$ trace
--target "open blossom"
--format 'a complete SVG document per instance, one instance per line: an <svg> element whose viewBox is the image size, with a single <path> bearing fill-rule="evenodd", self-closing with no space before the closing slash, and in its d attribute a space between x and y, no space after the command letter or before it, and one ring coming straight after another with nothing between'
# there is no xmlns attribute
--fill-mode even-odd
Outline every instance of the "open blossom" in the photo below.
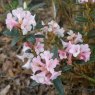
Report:
<svg viewBox="0 0 95 95"><path fill-rule="evenodd" d="M70 42L64 42L62 39L61 41L63 46L63 50L60 50L58 51L60 59L62 60L63 59L67 59L67 64L70 65L72 64L72 59L73 57L77 57L79 55L80 51L80 45L77 45L73 44L69 41ZM65 47L64 48L64 46L65 46Z"/></svg>
<svg viewBox="0 0 95 95"><path fill-rule="evenodd" d="M43 21L42 23L44 26L44 28L42 28L42 31L46 33L48 32L52 32L59 37L64 37L64 32L65 32L64 28L60 28L60 26L56 23L58 22L56 22L52 20L52 21L49 22L48 25L45 25Z"/></svg>
<svg viewBox="0 0 95 95"><path fill-rule="evenodd" d="M61 27L56 23L56 22L52 20L52 22L51 20L48 24L49 26L48 31L51 31L49 32L54 31L55 31Z"/></svg>
<svg viewBox="0 0 95 95"><path fill-rule="evenodd" d="M58 50L59 55L60 59L66 59L67 57L67 52L66 54L65 50Z"/></svg>
<svg viewBox="0 0 95 95"><path fill-rule="evenodd" d="M34 46L36 54L38 55L40 53L44 51L44 44L43 44L39 42L40 43L38 43Z"/></svg>
<svg viewBox="0 0 95 95"><path fill-rule="evenodd" d="M76 36L74 40L74 44L75 43L83 42L82 36L78 31L78 35L77 33Z"/></svg>
<svg viewBox="0 0 95 95"><path fill-rule="evenodd" d="M90 56L91 52L89 47L88 44L81 44L83 45L79 45L81 46L80 51L79 58L80 60L84 60L86 62L90 60Z"/></svg>
<svg viewBox="0 0 95 95"><path fill-rule="evenodd" d="M40 83L49 85L53 84L51 82L46 76L44 72L41 72L41 73L34 75L36 74L34 74L30 77L38 83Z"/></svg>
<svg viewBox="0 0 95 95"><path fill-rule="evenodd" d="M80 42L83 42L82 36L79 32L76 34L71 30L68 32L66 33L70 36L67 37L67 40L71 41L72 43L76 44Z"/></svg>
<svg viewBox="0 0 95 95"><path fill-rule="evenodd" d="M37 55L42 52L44 51L44 47L43 40L44 42L43 38L36 38L36 43L34 44L34 48Z"/></svg>
<svg viewBox="0 0 95 95"><path fill-rule="evenodd" d="M61 41L63 48L66 48L68 46L68 42L66 42L61 39Z"/></svg>
<svg viewBox="0 0 95 95"><path fill-rule="evenodd" d="M47 59L51 59L53 57L53 53L50 53L50 51L43 51L45 52L40 54L41 58L46 60Z"/></svg>
<svg viewBox="0 0 95 95"><path fill-rule="evenodd" d="M21 23L21 22L23 19L25 15L25 10L24 12L23 8L19 8L12 10L12 15L16 18L19 23Z"/></svg>
<svg viewBox="0 0 95 95"><path fill-rule="evenodd" d="M52 20L52 21L48 23L48 27L49 25L48 31L52 32L59 37L64 37L64 32L66 31L62 28L60 28L60 27L56 22Z"/></svg>
<svg viewBox="0 0 95 95"><path fill-rule="evenodd" d="M75 57L77 57L79 55L80 51L80 45L76 45L72 44L69 49L68 52L70 53Z"/></svg>
<svg viewBox="0 0 95 95"><path fill-rule="evenodd" d="M68 56L67 57L67 64L71 65L72 63L72 58L75 57L75 58L79 55L80 51L80 45L77 45L73 44L69 41L65 50Z"/></svg>
<svg viewBox="0 0 95 95"><path fill-rule="evenodd" d="M66 31L62 28L59 28L59 29L55 31L55 34L59 37L64 37L64 32Z"/></svg>
<svg viewBox="0 0 95 95"><path fill-rule="evenodd" d="M34 16L28 11L26 11L21 8L17 8L17 9L12 10L12 13L8 13L7 16L6 23L7 27L10 31L15 27L17 27L21 29L23 34L24 35L25 35L30 31L32 30L30 29L34 29L35 25L36 27L35 15Z"/></svg>
<svg viewBox="0 0 95 95"><path fill-rule="evenodd" d="M29 11L26 11L26 14L23 20L21 26L22 31L23 30L24 35L27 34L27 31L32 31L30 30L34 28L34 26L36 26L35 18L35 14L33 17Z"/></svg>
<svg viewBox="0 0 95 95"><path fill-rule="evenodd" d="M13 14L9 13L8 12L6 22L7 28L11 31L13 28L14 27L18 24L16 20L12 15Z"/></svg>
<svg viewBox="0 0 95 95"><path fill-rule="evenodd" d="M61 71L55 71L56 66L59 65L59 61L57 59L53 59L51 58L52 56L50 55L53 55L48 53L50 52L46 51L45 50L45 54L43 53L40 55L44 58L42 58L39 56L38 56L34 58L33 59L31 64L31 68L33 72L33 75L31 77L32 79L39 83L45 84L49 85L52 84L52 80L56 79L61 73ZM43 57L43 55L48 55L45 57Z"/></svg>

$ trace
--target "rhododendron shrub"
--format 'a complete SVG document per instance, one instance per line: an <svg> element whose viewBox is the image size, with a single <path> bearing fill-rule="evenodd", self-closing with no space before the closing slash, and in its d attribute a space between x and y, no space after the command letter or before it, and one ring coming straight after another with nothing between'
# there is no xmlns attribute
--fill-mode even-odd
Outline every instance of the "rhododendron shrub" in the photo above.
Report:
<svg viewBox="0 0 95 95"><path fill-rule="evenodd" d="M49 85L52 85L53 83L60 88L63 85L59 86L57 85L62 83L59 80L59 78L62 74L62 64L66 63L66 65L68 65L72 66L73 64L73 63L77 62L77 60L81 62L86 62L90 60L91 51L88 44L87 43L85 44L81 33L79 32L75 32L72 30L67 30L64 28L59 26L57 22L53 20L47 23L44 23L42 20L42 27L39 29L36 28L37 24L37 20L36 22L35 17L37 15L33 15L29 12L31 11L27 11L22 8L19 8L12 10L12 12L7 14L6 23L6 24L8 31L5 31L4 34L9 36L13 38L12 41L12 45L21 45L22 47L22 49L21 54L17 54L17 58L18 58L24 62L26 64L23 64L22 68L31 70L31 74L30 78L38 83ZM82 2L86 2L87 0L82 1ZM24 60L27 59L27 62ZM61 92L63 93L62 90ZM57 82L59 83L56 83Z"/></svg>

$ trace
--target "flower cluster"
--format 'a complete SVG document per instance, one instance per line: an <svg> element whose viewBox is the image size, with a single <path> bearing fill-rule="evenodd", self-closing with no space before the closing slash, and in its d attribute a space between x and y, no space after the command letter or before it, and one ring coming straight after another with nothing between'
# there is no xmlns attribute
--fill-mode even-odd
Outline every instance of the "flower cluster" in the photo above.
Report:
<svg viewBox="0 0 95 95"><path fill-rule="evenodd" d="M34 16L28 11L26 11L21 8L17 8L17 9L12 10L12 13L8 13L7 16L6 23L7 27L10 31L15 27L17 27L21 29L24 36L25 35L26 35L28 31L32 31L30 30L36 26L35 15Z"/></svg>
<svg viewBox="0 0 95 95"><path fill-rule="evenodd" d="M59 65L59 61L55 58L56 59L52 59L53 54L48 51L44 51L44 52L40 54L41 55L34 58L33 59L31 63L32 71L33 71L33 75L31 77L32 79L39 83L45 84L49 85L53 83L51 81L55 79L60 75L61 75L61 71L56 71L54 70L57 65Z"/></svg>
<svg viewBox="0 0 95 95"><path fill-rule="evenodd" d="M68 32L67 31L68 36L67 37L67 42L65 42L61 39L62 44L63 48L61 49L59 49L58 53L59 51L59 56L61 60L65 60L63 59L67 60L67 64L71 65L72 63L73 58L76 58L78 60L82 60L86 62L90 60L90 56L91 52L89 47L88 44L82 44L83 41L82 36L79 32L76 34L71 30Z"/></svg>
<svg viewBox="0 0 95 95"><path fill-rule="evenodd" d="M59 56L61 60L67 59L67 64L71 65L72 63L73 57L79 59L77 60L82 60L86 62L90 60L90 56L91 52L89 47L88 44L73 44L70 42L67 43L63 41L62 42L64 48L58 51L59 52Z"/></svg>
<svg viewBox="0 0 95 95"><path fill-rule="evenodd" d="M43 25L46 27L42 28L43 33L44 32L52 32L59 37L64 37L64 32L66 31L62 28L60 28L60 27L56 22L52 20L53 21L50 21L46 26L43 21L42 24Z"/></svg>
<svg viewBox="0 0 95 95"><path fill-rule="evenodd" d="M29 44L30 43L24 43L23 50L22 51L22 55L21 56L17 55L17 57L23 61L24 61L25 58L29 59L28 60L26 64L22 66L24 67L22 68L31 69L32 69L33 73L31 77L32 79L39 83L45 84L49 85L53 83L51 81L55 79L60 75L61 75L61 71L55 71L56 66L59 65L59 62L57 58L53 59L52 56L53 58L53 53L50 53L50 51L44 51L43 53L39 53L41 54L36 56L38 57L34 57L34 56L31 52L31 50Z"/></svg>
<svg viewBox="0 0 95 95"><path fill-rule="evenodd" d="M25 59L27 59L27 61L22 67L27 69L31 69L32 73L31 78L37 82L40 83L44 84L51 85L53 80L57 78L61 73L60 66L57 66L62 64L60 63L64 61L68 64L66 65L72 65L74 61L78 60L86 62L90 60L90 57L91 51L88 44L84 44L83 41L82 35L79 32L75 33L71 30L65 31L65 29L60 27L57 23L58 22L53 21L53 20L46 24L43 22L42 21L43 28L40 29L36 31L36 30L30 35L26 35L30 30L36 26L35 16L31 15L32 14L28 11L26 11L21 8L17 8L17 9L12 11L12 13L8 13L6 21L7 28L11 30L10 31L14 28L20 29L21 32L22 30L23 35L25 35L24 41L22 50L21 55L18 55L16 56L24 62L25 62ZM54 46L57 46L58 50L57 49L57 54L58 56L54 58L55 54L50 52L53 47L54 49ZM34 44L32 41L31 41L29 39L35 40ZM28 36L31 37L27 40L25 40ZM44 35L44 37L41 37L41 35ZM33 39L32 37L33 35ZM38 35L38 39L37 37Z"/></svg>

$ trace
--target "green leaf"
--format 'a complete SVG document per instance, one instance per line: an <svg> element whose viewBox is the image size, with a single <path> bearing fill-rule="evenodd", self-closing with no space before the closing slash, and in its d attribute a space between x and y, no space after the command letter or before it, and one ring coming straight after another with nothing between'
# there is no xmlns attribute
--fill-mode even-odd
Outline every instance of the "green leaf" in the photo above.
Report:
<svg viewBox="0 0 95 95"><path fill-rule="evenodd" d="M45 38L45 36L40 34L38 34L34 36L36 37L34 38Z"/></svg>
<svg viewBox="0 0 95 95"><path fill-rule="evenodd" d="M64 66L62 69L62 72L67 72L72 70L72 66L66 65L68 66Z"/></svg>
<svg viewBox="0 0 95 95"><path fill-rule="evenodd" d="M39 29L43 28L43 26L41 22L39 21L37 21L37 25L36 25L35 29Z"/></svg>
<svg viewBox="0 0 95 95"><path fill-rule="evenodd" d="M30 11L34 10L38 10L37 9L44 6L46 4L44 3L40 3L38 4L37 4L33 6L31 6Z"/></svg>
<svg viewBox="0 0 95 95"><path fill-rule="evenodd" d="M76 21L81 22L88 22L88 19L84 17L80 16L76 17L78 18L75 18Z"/></svg>
<svg viewBox="0 0 95 95"><path fill-rule="evenodd" d="M53 55L53 59L56 58L58 58L58 49L55 45L55 48L54 46L51 52L55 55Z"/></svg>
<svg viewBox="0 0 95 95"><path fill-rule="evenodd" d="M25 39L28 41L34 43L36 42L35 36L34 35L30 35Z"/></svg>
<svg viewBox="0 0 95 95"><path fill-rule="evenodd" d="M94 18L95 18L95 10L91 12L90 16Z"/></svg>
<svg viewBox="0 0 95 95"><path fill-rule="evenodd" d="M62 83L62 82L59 77L54 80L53 81L54 85L57 90L59 94L60 95L64 95L64 89Z"/></svg>
<svg viewBox="0 0 95 95"><path fill-rule="evenodd" d="M8 30L4 31L3 34L7 36L12 36L10 37L19 36L20 35L18 31L19 30L14 29L10 31Z"/></svg>
<svg viewBox="0 0 95 95"><path fill-rule="evenodd" d="M95 30L91 30L93 31L88 32L87 37L92 39L95 38Z"/></svg>
<svg viewBox="0 0 95 95"><path fill-rule="evenodd" d="M20 39L20 37L14 37L12 40L11 45L14 46Z"/></svg>

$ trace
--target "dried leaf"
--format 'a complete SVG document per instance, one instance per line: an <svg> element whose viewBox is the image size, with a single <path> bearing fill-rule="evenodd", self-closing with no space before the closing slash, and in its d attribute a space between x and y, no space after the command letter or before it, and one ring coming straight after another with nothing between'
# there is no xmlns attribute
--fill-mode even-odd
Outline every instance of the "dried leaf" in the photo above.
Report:
<svg viewBox="0 0 95 95"><path fill-rule="evenodd" d="M0 93L0 95L7 95L7 93L8 93L11 86L9 85L7 85Z"/></svg>

